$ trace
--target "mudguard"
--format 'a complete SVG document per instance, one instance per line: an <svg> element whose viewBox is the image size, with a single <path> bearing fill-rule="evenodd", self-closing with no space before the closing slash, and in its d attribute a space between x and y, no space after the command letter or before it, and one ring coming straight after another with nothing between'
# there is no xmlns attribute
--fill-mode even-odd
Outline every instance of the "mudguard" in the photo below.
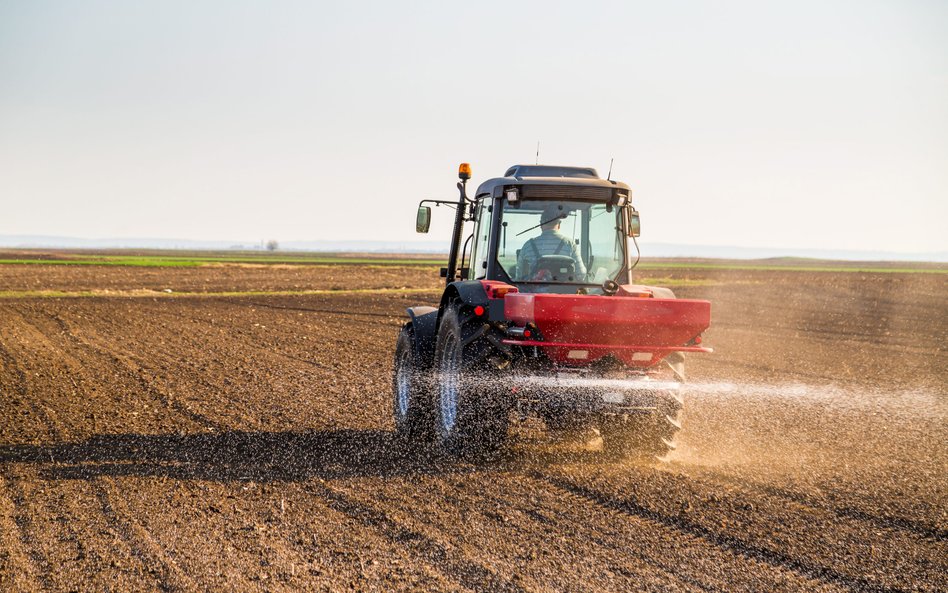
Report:
<svg viewBox="0 0 948 593"><path fill-rule="evenodd" d="M486 306L488 302L488 297L483 285L480 280L472 280L468 281L459 281L449 284L442 297L441 304L441 309L453 298L457 298L466 305L474 306L479 305Z"/></svg>
<svg viewBox="0 0 948 593"><path fill-rule="evenodd" d="M427 369L433 361L435 348L438 318L438 309L430 306L416 306L407 309L414 335L413 346L416 360L422 361Z"/></svg>
<svg viewBox="0 0 948 593"><path fill-rule="evenodd" d="M449 284L442 296L440 307L421 306L411 307L407 309L414 335L413 345L417 359L429 367L433 362L440 316L446 304L455 299L459 300L463 303L472 307L478 305L488 306L488 298L481 281L460 281Z"/></svg>
<svg viewBox="0 0 948 593"><path fill-rule="evenodd" d="M469 307L480 305L485 307L488 312L488 320L492 322L505 322L503 299L490 299L485 288L484 281L478 280L472 281L462 281L451 283L443 294L440 306L442 311L447 303L456 298Z"/></svg>

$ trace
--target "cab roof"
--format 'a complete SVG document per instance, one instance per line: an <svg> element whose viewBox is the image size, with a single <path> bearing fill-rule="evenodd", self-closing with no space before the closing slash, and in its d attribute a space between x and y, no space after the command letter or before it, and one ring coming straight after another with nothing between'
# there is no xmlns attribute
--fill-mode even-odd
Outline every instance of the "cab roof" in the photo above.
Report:
<svg viewBox="0 0 948 593"><path fill-rule="evenodd" d="M509 167L503 177L556 177L589 178L598 179L599 175L595 169L590 167L555 166L543 165L525 165L522 164Z"/></svg>
<svg viewBox="0 0 948 593"><path fill-rule="evenodd" d="M508 168L503 177L488 179L479 185L474 198L490 197L500 197L507 186L552 186L563 190L569 185L592 197L593 194L610 195L615 189L624 190L627 196L630 189L627 184L616 181L600 179L595 169L589 167L550 166L546 165L515 165Z"/></svg>

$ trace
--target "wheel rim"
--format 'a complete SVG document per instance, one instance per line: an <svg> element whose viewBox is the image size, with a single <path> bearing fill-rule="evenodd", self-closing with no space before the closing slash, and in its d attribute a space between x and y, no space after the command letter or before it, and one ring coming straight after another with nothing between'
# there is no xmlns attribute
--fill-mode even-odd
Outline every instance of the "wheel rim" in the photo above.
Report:
<svg viewBox="0 0 948 593"><path fill-rule="evenodd" d="M400 356L396 373L397 398L398 412L402 418L407 416L410 403L411 393L411 380L410 357L407 351Z"/></svg>
<svg viewBox="0 0 948 593"><path fill-rule="evenodd" d="M455 340L451 340L445 346L441 360L440 397L441 424L445 433L451 433L456 423L459 382L458 355L459 343Z"/></svg>

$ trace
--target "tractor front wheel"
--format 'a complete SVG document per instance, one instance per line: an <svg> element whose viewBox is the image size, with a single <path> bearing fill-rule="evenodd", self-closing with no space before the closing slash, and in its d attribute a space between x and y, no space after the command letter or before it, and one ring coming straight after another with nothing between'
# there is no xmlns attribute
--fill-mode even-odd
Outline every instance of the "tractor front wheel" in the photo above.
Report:
<svg viewBox="0 0 948 593"><path fill-rule="evenodd" d="M453 454L469 453L482 454L497 450L506 438L508 426L508 409L500 399L490 379L491 368L482 355L484 349L477 339L470 339L480 326L475 319L460 314L458 305L446 309L440 322L435 353L435 376L438 387L434 410L435 437L443 450Z"/></svg>

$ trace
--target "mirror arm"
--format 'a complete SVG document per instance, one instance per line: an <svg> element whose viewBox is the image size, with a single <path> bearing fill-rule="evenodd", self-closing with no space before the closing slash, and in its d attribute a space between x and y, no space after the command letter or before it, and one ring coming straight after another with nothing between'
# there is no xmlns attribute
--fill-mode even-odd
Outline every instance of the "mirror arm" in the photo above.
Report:
<svg viewBox="0 0 948 593"><path fill-rule="evenodd" d="M438 205L446 205L452 207L457 207L457 201L453 201L430 199L426 199L419 202L419 206L423 205L427 203L432 203Z"/></svg>

